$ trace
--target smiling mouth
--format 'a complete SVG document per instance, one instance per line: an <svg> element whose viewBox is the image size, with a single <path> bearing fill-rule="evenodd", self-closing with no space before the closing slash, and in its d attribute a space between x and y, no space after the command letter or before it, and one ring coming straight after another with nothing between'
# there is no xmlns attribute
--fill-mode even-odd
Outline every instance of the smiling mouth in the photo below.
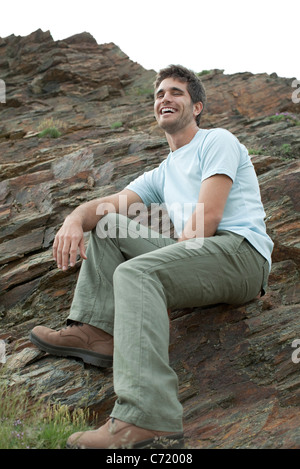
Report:
<svg viewBox="0 0 300 469"><path fill-rule="evenodd" d="M172 114L176 112L176 110L172 108L166 107L164 109L163 107L160 111L160 113L161 115Z"/></svg>

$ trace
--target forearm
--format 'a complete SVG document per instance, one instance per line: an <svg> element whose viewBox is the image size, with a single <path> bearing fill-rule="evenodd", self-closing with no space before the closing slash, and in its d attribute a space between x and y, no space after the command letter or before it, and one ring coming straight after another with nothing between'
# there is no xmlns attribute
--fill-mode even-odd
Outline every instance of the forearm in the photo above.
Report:
<svg viewBox="0 0 300 469"><path fill-rule="evenodd" d="M65 223L72 222L79 222L84 232L90 231L94 229L101 217L102 216L97 214L97 208L101 202L103 202L105 198L103 199L96 199L83 204L77 207L71 214L66 217Z"/></svg>
<svg viewBox="0 0 300 469"><path fill-rule="evenodd" d="M202 205L195 210L187 222L179 239L178 238L178 242L183 241L194 238L198 238L209 237L214 235L220 222L220 218L213 213L205 213L204 208L202 203L198 205Z"/></svg>
<svg viewBox="0 0 300 469"><path fill-rule="evenodd" d="M65 219L67 223L70 219L73 222L79 222L84 232L90 231L94 229L99 221L105 214L113 212L114 213L119 213L120 209L125 216L130 205L130 204L136 202L141 202L141 200L133 191L124 190L119 193L90 201L79 206Z"/></svg>
<svg viewBox="0 0 300 469"><path fill-rule="evenodd" d="M111 212L118 213L122 211L125 215L130 205L137 202L140 203L142 202L139 196L132 191L126 189L114 195L94 200L83 204L76 208L71 214L67 216L62 226L55 237L53 245L53 255L59 268L67 270L69 263L72 267L75 263L78 249L82 258L86 259L84 239L84 233L93 230L96 226L99 220L106 214Z"/></svg>

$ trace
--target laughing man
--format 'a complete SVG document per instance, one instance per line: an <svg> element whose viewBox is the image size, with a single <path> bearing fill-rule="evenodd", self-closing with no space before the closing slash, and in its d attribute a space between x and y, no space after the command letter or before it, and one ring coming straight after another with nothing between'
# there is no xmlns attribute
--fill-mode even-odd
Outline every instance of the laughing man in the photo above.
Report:
<svg viewBox="0 0 300 469"><path fill-rule="evenodd" d="M78 248L83 261L69 316L69 325L59 332L39 325L32 330L31 339L39 348L54 355L79 357L85 362L101 367L113 366L116 401L108 422L96 430L76 433L69 438L67 446L82 448L113 448L183 447L182 407L178 399L178 379L169 362L169 326L168 309L209 305L220 303L241 304L254 298L266 288L271 262L272 242L266 233L265 216L256 175L246 149L229 131L222 129L205 130L199 128L200 117L206 100L203 86L196 74L181 66L170 66L159 72L156 79L154 112L158 125L164 130L170 150L168 157L156 168L141 175L119 193L83 204L74 210L65 220L54 241L53 250L58 267L64 270L75 264ZM154 204L165 204L174 223L177 236L173 238L160 235L120 214L121 199L128 209L133 203ZM91 233L87 253L84 247L84 231ZM192 212L177 209L192 204Z"/></svg>

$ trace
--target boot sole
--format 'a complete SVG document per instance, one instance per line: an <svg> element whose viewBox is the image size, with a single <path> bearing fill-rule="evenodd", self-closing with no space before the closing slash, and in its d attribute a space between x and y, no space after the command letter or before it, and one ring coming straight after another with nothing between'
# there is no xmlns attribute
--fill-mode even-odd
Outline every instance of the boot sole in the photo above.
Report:
<svg viewBox="0 0 300 469"><path fill-rule="evenodd" d="M31 332L29 337L32 343L38 347L39 349L52 355L63 357L71 357L83 359L84 363L93 365L98 367L107 368L112 367L113 361L113 357L111 356L99 354L92 351L88 351L84 349L68 347L62 347L53 345L43 341L37 336Z"/></svg>
<svg viewBox="0 0 300 469"><path fill-rule="evenodd" d="M133 449L184 449L184 437L182 433L179 434L173 434L168 436L153 438L137 443L132 446Z"/></svg>
<svg viewBox="0 0 300 469"><path fill-rule="evenodd" d="M183 433L178 433L180 434L176 434L168 435L163 437L159 437L151 438L147 440L144 440L135 444L126 446L119 448L120 449L184 449L184 437ZM69 444L67 441L66 446L67 449L104 449L102 448L95 448L93 447L89 448L74 444ZM117 448L110 448L113 449L119 449Z"/></svg>

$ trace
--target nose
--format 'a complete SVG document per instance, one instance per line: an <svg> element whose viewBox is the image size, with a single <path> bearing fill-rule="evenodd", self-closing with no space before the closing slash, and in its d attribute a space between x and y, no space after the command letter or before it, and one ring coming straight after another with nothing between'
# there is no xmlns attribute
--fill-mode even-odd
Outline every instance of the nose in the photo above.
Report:
<svg viewBox="0 0 300 469"><path fill-rule="evenodd" d="M168 103L171 101L171 94L167 91L166 91L163 97L162 102L163 104Z"/></svg>

